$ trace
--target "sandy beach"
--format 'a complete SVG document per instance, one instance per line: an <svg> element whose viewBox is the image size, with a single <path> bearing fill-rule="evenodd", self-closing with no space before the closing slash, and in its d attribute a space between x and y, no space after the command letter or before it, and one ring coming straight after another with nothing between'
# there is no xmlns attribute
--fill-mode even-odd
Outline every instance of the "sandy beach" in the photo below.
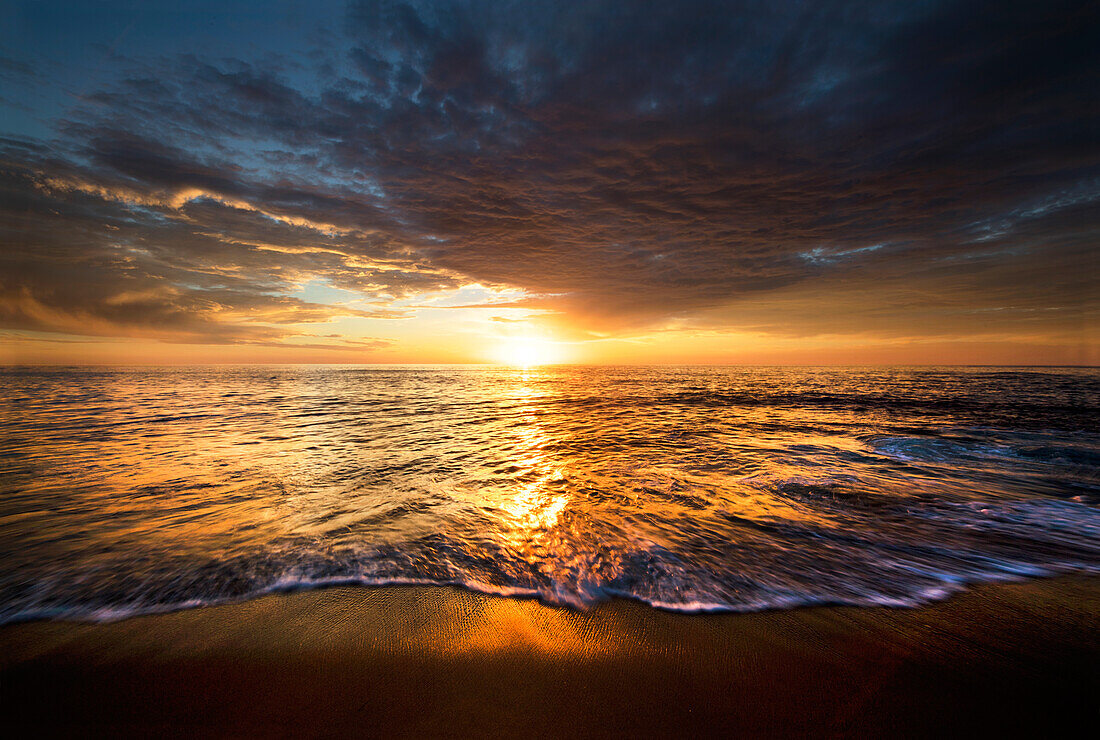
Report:
<svg viewBox="0 0 1100 740"><path fill-rule="evenodd" d="M981 735L1025 729L1047 734L1097 720L1100 580L1080 576L979 587L928 607L913 609L822 607L745 614L683 615L622 600L581 612L439 587L339 588L275 595L248 602L98 624L35 622L0 629L0 667L8 726L26 732L62 731L77 735L274 736L488 736L535 737L701 735Z"/></svg>

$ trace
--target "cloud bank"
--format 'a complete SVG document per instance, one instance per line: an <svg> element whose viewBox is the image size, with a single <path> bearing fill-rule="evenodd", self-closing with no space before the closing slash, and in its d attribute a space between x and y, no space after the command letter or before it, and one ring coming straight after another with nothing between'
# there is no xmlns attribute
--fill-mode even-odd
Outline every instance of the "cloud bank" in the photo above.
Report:
<svg viewBox="0 0 1100 740"><path fill-rule="evenodd" d="M514 306L545 310L542 321L573 337L632 336L674 327L784 335L974 336L992 333L1096 342L1100 143L1098 8L1085 2L582 2L351 3L327 42L277 57L111 56L111 76L55 121L47 136L8 135L0 143L0 328L28 331L153 338L171 342L380 346L362 338L324 338L309 326L341 318L400 318L416 297L473 283L526 292ZM363 297L355 306L320 303L294 294L317 280ZM33 60L4 59L3 75L36 76Z"/></svg>

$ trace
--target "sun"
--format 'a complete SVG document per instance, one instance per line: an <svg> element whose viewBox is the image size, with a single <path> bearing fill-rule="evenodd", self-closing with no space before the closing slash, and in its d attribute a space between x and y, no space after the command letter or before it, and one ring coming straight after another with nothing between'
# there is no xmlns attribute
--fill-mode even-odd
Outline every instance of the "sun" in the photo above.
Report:
<svg viewBox="0 0 1100 740"><path fill-rule="evenodd" d="M529 337L512 337L504 340L494 353L494 357L499 363L525 367L562 362L563 354L559 345L547 340Z"/></svg>

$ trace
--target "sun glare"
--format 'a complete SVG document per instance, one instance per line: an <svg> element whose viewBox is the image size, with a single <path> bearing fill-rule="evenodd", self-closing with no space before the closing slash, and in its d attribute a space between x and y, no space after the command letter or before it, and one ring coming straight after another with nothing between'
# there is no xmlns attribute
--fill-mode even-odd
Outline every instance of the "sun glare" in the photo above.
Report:
<svg viewBox="0 0 1100 740"><path fill-rule="evenodd" d="M536 338L522 337L505 339L493 355L499 363L525 367L562 362L563 354L556 343Z"/></svg>

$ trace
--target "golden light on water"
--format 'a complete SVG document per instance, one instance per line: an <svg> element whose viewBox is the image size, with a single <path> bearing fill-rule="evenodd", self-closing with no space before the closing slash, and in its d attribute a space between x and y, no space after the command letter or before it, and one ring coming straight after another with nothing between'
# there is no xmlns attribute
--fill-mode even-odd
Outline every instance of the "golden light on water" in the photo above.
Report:
<svg viewBox="0 0 1100 740"><path fill-rule="evenodd" d="M535 337L510 337L502 340L501 344L497 347L493 354L496 361L503 364L526 367L564 362L565 358L565 353L561 345L555 342Z"/></svg>

